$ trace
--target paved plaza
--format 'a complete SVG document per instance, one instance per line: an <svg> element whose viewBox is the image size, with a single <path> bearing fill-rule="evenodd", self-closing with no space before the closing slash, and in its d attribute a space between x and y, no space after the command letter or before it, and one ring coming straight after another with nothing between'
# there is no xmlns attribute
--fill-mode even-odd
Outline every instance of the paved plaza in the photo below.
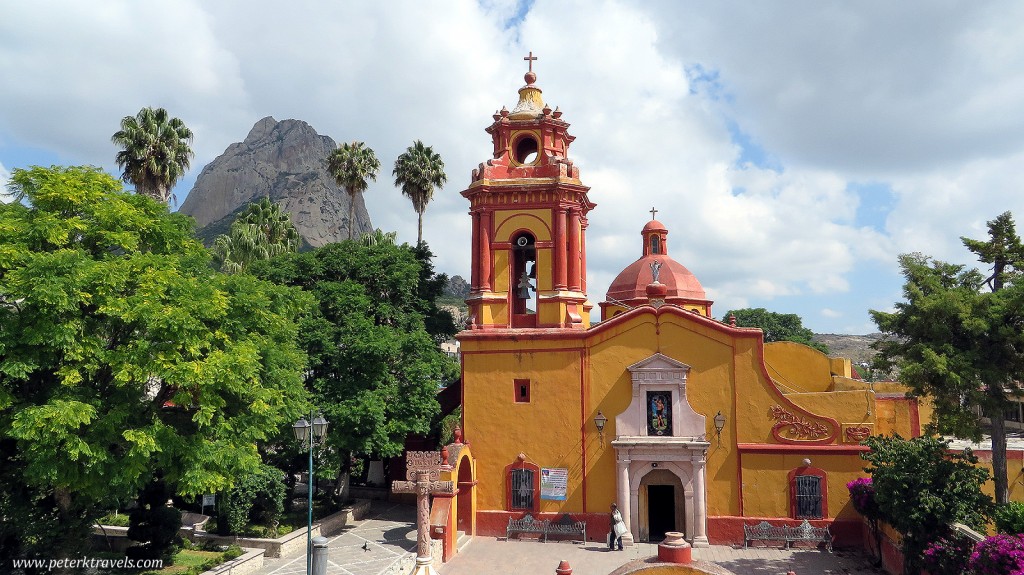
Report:
<svg viewBox="0 0 1024 575"><path fill-rule="evenodd" d="M602 545L592 542L584 544L565 542L506 541L502 538L476 537L465 546L454 559L440 568L439 575L553 575L560 560L568 560L576 575L607 575L627 562L657 555L657 545L642 543L622 551L609 551ZM416 544L414 506L374 501L368 516L329 538L328 575L407 575L413 564ZM800 575L877 575L883 572L872 567L864 554L839 550L831 553L815 549L784 550L770 547L735 549L728 545L693 550L693 558L716 563L738 575L782 575L791 570ZM268 559L259 575L297 575L305 572L305 556L301 554L277 559Z"/></svg>

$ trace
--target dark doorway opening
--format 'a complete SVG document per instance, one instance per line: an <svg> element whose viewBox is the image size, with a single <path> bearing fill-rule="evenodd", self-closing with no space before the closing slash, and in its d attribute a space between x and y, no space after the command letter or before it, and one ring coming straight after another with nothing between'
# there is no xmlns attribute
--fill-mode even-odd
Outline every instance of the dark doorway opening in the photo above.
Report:
<svg viewBox="0 0 1024 575"><path fill-rule="evenodd" d="M654 542L664 540L666 532L675 531L675 508L674 485L648 485L648 494L649 541Z"/></svg>

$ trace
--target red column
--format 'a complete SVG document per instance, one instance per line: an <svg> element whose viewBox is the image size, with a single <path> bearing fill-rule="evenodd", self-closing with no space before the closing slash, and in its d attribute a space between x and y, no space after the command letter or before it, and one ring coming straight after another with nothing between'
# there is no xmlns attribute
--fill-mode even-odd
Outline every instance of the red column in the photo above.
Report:
<svg viewBox="0 0 1024 575"><path fill-rule="evenodd" d="M553 258L554 273L553 275L554 289L559 290L563 290L567 288L566 275L566 267L565 263L566 255L566 217L565 210L561 208L555 208L553 215L555 227L554 225Z"/></svg>
<svg viewBox="0 0 1024 575"><path fill-rule="evenodd" d="M482 291L489 291L492 289L491 240L491 213L487 211L481 213L480 226L480 252L479 257L480 261L479 278Z"/></svg>
<svg viewBox="0 0 1024 575"><path fill-rule="evenodd" d="M471 294L480 291L480 276L479 272L480 250L480 214L476 212L470 212L472 220L471 259Z"/></svg>
<svg viewBox="0 0 1024 575"><path fill-rule="evenodd" d="M581 216L580 221L580 281L581 291L585 293L587 292L586 257L586 237L585 233L588 223L587 219Z"/></svg>
<svg viewBox="0 0 1024 575"><path fill-rule="evenodd" d="M568 232L569 234L568 265L568 279L569 289L573 291L580 291L582 286L580 276L580 219L578 210L574 209L569 212Z"/></svg>

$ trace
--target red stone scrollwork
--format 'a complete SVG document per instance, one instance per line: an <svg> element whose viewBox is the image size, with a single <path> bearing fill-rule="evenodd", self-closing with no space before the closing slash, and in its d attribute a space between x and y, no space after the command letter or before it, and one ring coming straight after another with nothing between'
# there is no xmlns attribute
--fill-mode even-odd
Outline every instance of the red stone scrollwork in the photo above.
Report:
<svg viewBox="0 0 1024 575"><path fill-rule="evenodd" d="M871 430L869 427L861 426L857 426L853 427L847 427L845 430L846 440L851 443L860 443L871 434Z"/></svg>
<svg viewBox="0 0 1024 575"><path fill-rule="evenodd" d="M774 405L770 409L769 417L776 421L771 430L773 437L780 442L789 443L827 443L834 439L837 432L834 425L829 422L816 421L805 419L778 405Z"/></svg>

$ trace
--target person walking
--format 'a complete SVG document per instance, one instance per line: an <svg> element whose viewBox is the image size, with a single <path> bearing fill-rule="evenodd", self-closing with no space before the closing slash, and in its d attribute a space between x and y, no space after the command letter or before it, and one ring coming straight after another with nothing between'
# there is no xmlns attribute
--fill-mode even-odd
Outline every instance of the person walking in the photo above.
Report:
<svg viewBox="0 0 1024 575"><path fill-rule="evenodd" d="M610 520L611 526L611 531L608 538L609 550L613 550L617 547L619 551L623 550L622 536L626 533L626 528L621 513L617 510L617 505L613 503L611 506Z"/></svg>

